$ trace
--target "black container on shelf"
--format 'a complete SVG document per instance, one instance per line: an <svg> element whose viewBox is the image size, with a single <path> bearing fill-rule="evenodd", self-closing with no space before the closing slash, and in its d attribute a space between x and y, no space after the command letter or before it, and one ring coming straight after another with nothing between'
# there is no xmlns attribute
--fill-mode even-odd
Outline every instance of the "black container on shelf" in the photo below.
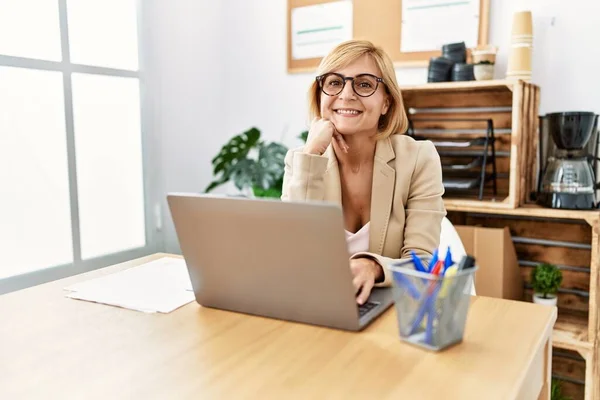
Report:
<svg viewBox="0 0 600 400"><path fill-rule="evenodd" d="M473 68L473 64L458 63L453 65L451 77L452 81L468 81L475 80Z"/></svg>
<svg viewBox="0 0 600 400"><path fill-rule="evenodd" d="M454 63L452 60L442 57L430 58L428 70L428 82L445 82L451 80L451 73Z"/></svg>
<svg viewBox="0 0 600 400"><path fill-rule="evenodd" d="M460 42L458 43L454 43L446 44L442 46L442 56L446 58L451 60L456 63L466 63L466 46L464 42Z"/></svg>

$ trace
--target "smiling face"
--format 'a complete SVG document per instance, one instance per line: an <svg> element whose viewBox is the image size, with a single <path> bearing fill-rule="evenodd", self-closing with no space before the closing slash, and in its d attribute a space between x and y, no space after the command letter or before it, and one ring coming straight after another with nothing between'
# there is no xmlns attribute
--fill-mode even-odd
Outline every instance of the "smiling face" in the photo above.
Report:
<svg viewBox="0 0 600 400"><path fill-rule="evenodd" d="M345 86L339 94L331 96L321 92L320 105L321 116L331 121L339 133L346 135L365 134L371 136L377 133L380 117L388 111L390 103L389 97L386 92L384 83L380 82L377 86L377 90L371 95L367 97L359 96L353 89L352 81L346 80ZM363 74L369 74L379 78L383 75L372 58L366 54L344 67L331 71L347 78L350 77L354 78ZM369 85L377 84L374 78L366 76L356 80L355 85L358 92L363 94L363 90L367 91ZM326 90L330 93L335 91L329 90L343 85L341 76L332 75L327 82L321 83L327 86Z"/></svg>

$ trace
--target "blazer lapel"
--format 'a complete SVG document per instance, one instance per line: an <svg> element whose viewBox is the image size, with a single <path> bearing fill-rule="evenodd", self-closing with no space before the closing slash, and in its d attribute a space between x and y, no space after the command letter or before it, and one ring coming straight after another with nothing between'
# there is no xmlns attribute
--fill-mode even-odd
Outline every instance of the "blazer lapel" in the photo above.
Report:
<svg viewBox="0 0 600 400"><path fill-rule="evenodd" d="M396 157L392 147L390 139L386 138L378 141L376 146L373 173L373 180L371 200L371 210L369 248L371 252L382 253L387 231L392 206L395 183L395 169L387 164Z"/></svg>
<svg viewBox="0 0 600 400"><path fill-rule="evenodd" d="M328 157L328 164L324 179L325 190L324 201L331 202L341 205L342 203L341 188L341 184L338 163L332 146L329 146L324 155Z"/></svg>

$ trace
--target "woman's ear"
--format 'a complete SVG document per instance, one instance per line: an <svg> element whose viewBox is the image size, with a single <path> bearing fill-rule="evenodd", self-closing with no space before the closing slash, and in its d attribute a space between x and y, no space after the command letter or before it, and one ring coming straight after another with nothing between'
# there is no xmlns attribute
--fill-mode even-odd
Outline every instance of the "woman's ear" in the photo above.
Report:
<svg viewBox="0 0 600 400"><path fill-rule="evenodd" d="M389 95L388 94L385 98L384 103L382 110L382 111L381 115L385 115L388 112L390 105L391 104Z"/></svg>

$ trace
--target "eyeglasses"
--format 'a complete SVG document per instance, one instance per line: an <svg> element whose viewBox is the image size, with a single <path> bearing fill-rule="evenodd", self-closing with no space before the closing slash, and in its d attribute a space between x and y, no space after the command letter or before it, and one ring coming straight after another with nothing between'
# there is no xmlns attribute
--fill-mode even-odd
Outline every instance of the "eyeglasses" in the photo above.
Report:
<svg viewBox="0 0 600 400"><path fill-rule="evenodd" d="M315 77L321 89L326 95L333 96L339 95L343 90L347 81L352 81L352 88L357 95L363 97L368 97L374 94L377 89L380 82L383 82L383 79L371 74L360 74L354 77L345 77L338 73L329 73Z"/></svg>

